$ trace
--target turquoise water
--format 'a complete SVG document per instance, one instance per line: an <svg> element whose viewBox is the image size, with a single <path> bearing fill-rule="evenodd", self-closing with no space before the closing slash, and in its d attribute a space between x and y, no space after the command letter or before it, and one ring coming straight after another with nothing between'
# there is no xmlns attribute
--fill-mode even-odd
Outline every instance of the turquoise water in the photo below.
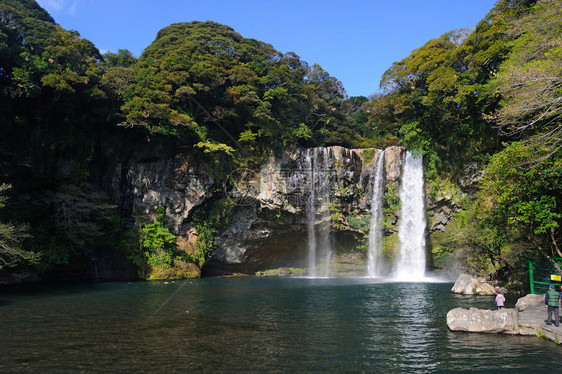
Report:
<svg viewBox="0 0 562 374"><path fill-rule="evenodd" d="M85 372L116 373L314 373L322 372L361 373L508 373L547 372L551 367L550 361L562 353L561 346L533 337L460 333L449 332L445 319L447 311L456 307L492 308L492 297L459 296L450 294L452 283L377 283L370 279L248 278L212 278L161 283L108 283L53 286L13 287L0 289L0 329L2 337L0 356L0 373L32 372L48 373Z"/></svg>

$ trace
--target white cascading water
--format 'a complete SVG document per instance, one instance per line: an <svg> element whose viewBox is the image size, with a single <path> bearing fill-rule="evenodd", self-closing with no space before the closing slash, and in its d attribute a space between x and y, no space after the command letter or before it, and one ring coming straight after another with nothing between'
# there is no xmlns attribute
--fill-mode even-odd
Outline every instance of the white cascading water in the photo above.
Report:
<svg viewBox="0 0 562 374"><path fill-rule="evenodd" d="M400 191L401 209L400 220L398 228L400 247L394 271L394 278L401 281L416 281L424 278L425 272L425 238L426 222L424 202L424 192L423 159L421 153L414 154L410 151L407 151L402 173L402 181Z"/></svg>
<svg viewBox="0 0 562 374"><path fill-rule="evenodd" d="M322 263L322 275L328 278L331 274L331 267L332 249L330 235L331 224L329 206L330 208L330 192L331 188L330 181L330 173L328 159L328 150L324 148L321 148L321 166L318 173L319 177L319 187L317 196L319 205L318 210L320 221L318 226L319 230L319 246Z"/></svg>
<svg viewBox="0 0 562 374"><path fill-rule="evenodd" d="M316 206L315 202L316 198L315 189L315 182L314 163L315 153L313 149L308 149L305 156L305 167L308 174L308 179L310 186L310 194L309 194L306 206L307 210L308 240L308 275L312 277L316 277L316 234L315 230L316 210Z"/></svg>
<svg viewBox="0 0 562 374"><path fill-rule="evenodd" d="M305 158L305 167L307 167L310 184L310 192L307 204L308 242L308 273L310 277L315 277L319 276L317 267L319 258L322 264L321 268L322 272L321 276L327 277L331 275L331 260L332 254L330 236L330 214L329 210L330 198L330 178L328 164L328 154L325 148L308 149Z"/></svg>
<svg viewBox="0 0 562 374"><path fill-rule="evenodd" d="M378 157L373 173L373 188L371 202L371 220L369 234L368 259L368 275L371 277L377 277L382 276L383 242L382 232L383 202L384 185L383 180L384 156L385 152L383 150Z"/></svg>

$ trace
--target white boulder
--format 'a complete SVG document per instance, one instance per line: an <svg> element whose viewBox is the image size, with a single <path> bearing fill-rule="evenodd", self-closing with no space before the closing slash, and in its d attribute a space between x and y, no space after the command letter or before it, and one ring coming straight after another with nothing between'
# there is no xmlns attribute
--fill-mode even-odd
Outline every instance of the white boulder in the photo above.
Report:
<svg viewBox="0 0 562 374"><path fill-rule="evenodd" d="M539 306L544 307L545 303L545 297L544 295L534 294L529 294L521 298L519 298L515 306L517 310L521 312L531 306Z"/></svg>
<svg viewBox="0 0 562 374"><path fill-rule="evenodd" d="M520 330L518 323L518 312L514 309L488 310L483 310L475 308L466 309L462 308L456 308L447 312L447 326L453 331L477 332L484 333L496 333L519 334Z"/></svg>
<svg viewBox="0 0 562 374"><path fill-rule="evenodd" d="M468 295L495 295L494 287L482 279L476 278L466 274L461 274L455 283L451 291L453 293Z"/></svg>

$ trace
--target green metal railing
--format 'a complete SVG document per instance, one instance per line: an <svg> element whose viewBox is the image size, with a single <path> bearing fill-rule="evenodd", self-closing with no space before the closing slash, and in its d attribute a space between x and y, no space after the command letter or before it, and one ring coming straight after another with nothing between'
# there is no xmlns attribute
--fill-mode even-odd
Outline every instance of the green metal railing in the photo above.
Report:
<svg viewBox="0 0 562 374"><path fill-rule="evenodd" d="M562 269L562 258L553 258L531 257L528 258L530 282L530 290L532 294L544 294L548 289L548 285L553 284L558 286L562 285L562 272L559 270Z"/></svg>

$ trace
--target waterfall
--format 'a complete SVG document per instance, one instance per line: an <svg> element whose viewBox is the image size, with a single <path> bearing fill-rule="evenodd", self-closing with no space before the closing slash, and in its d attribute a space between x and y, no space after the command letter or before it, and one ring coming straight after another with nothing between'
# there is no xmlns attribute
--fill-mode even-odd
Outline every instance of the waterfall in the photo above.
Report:
<svg viewBox="0 0 562 374"><path fill-rule="evenodd" d="M314 277L318 276L317 267L320 258L321 264L322 276L330 276L330 268L332 253L330 235L330 214L329 210L330 198L330 180L328 160L328 154L326 148L316 148L312 149L308 149L305 156L305 166L307 170L310 187L309 197L307 203L308 252L308 272L309 276Z"/></svg>
<svg viewBox="0 0 562 374"><path fill-rule="evenodd" d="M315 153L313 149L308 149L305 156L305 167L308 174L308 179L310 186L310 191L306 206L307 206L307 215L308 237L308 272L309 276L316 277L316 232L315 228L316 212L316 206L315 202L316 198L314 178L315 176L314 169L315 161L314 163Z"/></svg>
<svg viewBox="0 0 562 374"><path fill-rule="evenodd" d="M373 188L371 200L371 220L369 232L368 259L368 275L372 277L382 276L383 241L382 239L383 197L384 187L383 179L384 157L385 153L383 150L378 157L373 173Z"/></svg>
<svg viewBox="0 0 562 374"><path fill-rule="evenodd" d="M402 173L402 181L400 190L401 208L400 220L398 230L400 247L394 274L398 280L415 281L424 277L425 271L425 237L426 221L424 205L423 164L423 159L421 154L414 155L411 151L407 151Z"/></svg>
<svg viewBox="0 0 562 374"><path fill-rule="evenodd" d="M328 150L324 148L321 148L322 166L318 174L319 178L319 187L317 197L319 206L318 210L320 221L318 226L319 230L319 245L320 253L323 264L323 276L328 278L331 274L331 264L332 250L330 234L331 225L330 214L330 194L331 188L330 179L330 170L328 160Z"/></svg>

